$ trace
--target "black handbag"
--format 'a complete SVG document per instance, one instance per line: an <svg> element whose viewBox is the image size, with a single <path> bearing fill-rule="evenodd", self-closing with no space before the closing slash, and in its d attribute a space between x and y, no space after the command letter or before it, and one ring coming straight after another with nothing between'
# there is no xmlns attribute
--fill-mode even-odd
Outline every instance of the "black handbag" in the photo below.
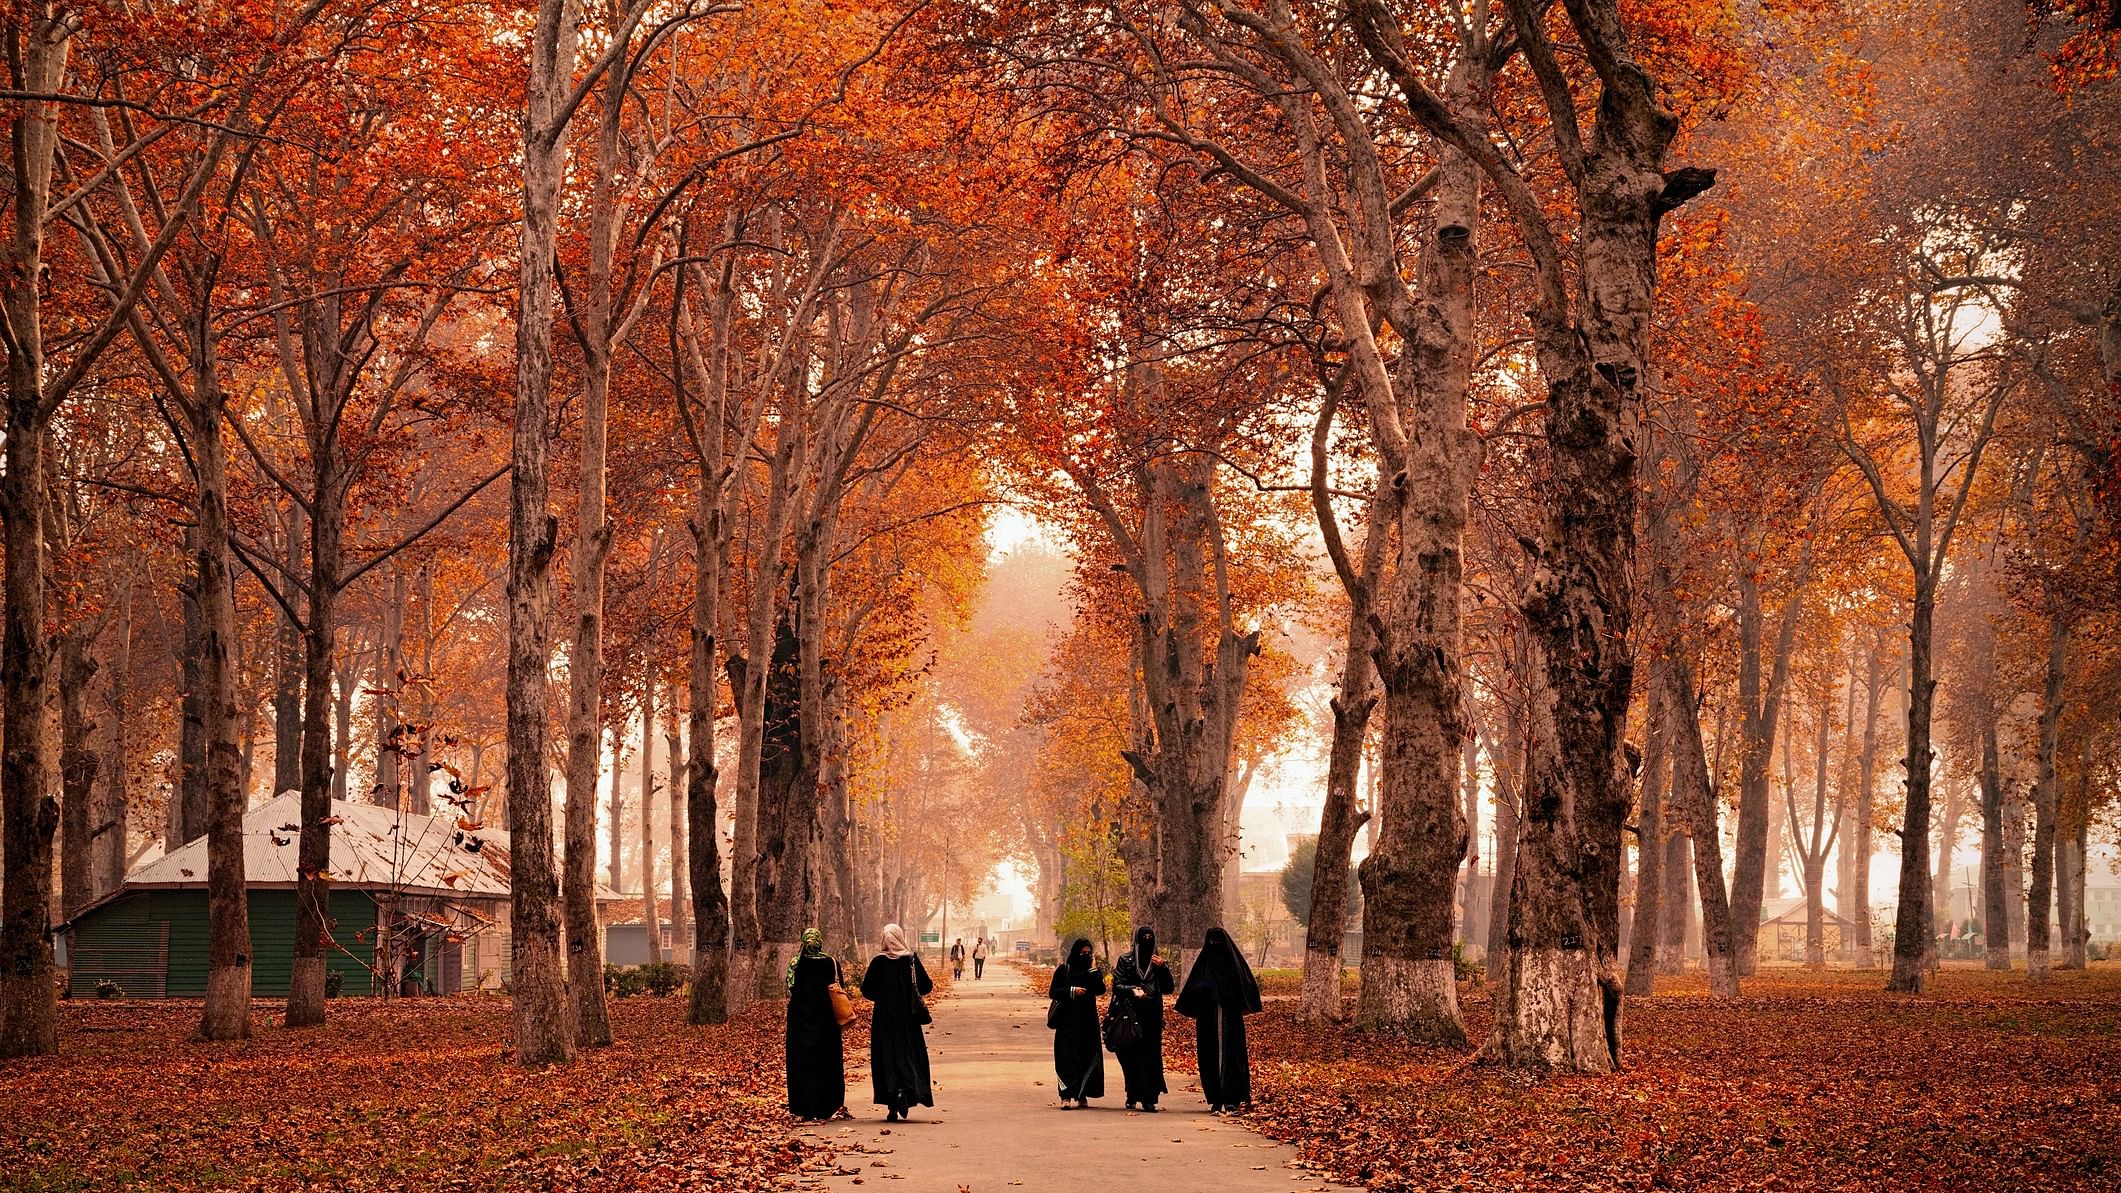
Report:
<svg viewBox="0 0 2121 1193"><path fill-rule="evenodd" d="M913 1022L917 1025L928 1025L932 1023L932 1014L918 990L919 961L915 958L909 965L909 985L912 1001L910 1010Z"/></svg>
<svg viewBox="0 0 2121 1193"><path fill-rule="evenodd" d="M1143 1025L1131 1003L1131 998L1123 998L1116 988L1108 1007L1103 1026L1103 1037L1106 1047L1114 1052L1139 1043L1144 1035Z"/></svg>
<svg viewBox="0 0 2121 1193"><path fill-rule="evenodd" d="M1056 1030L1060 1027L1063 1002L1060 998L1050 998L1046 1024L1049 1030Z"/></svg>

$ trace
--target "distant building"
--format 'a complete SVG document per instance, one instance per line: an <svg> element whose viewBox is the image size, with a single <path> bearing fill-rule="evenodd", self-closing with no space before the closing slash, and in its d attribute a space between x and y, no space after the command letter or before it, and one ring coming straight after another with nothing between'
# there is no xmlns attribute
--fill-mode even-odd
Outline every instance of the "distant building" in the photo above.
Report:
<svg viewBox="0 0 2121 1193"><path fill-rule="evenodd" d="M423 816L365 804L331 802L327 969L341 977L343 995L371 994L386 980L403 990L442 994L500 985L508 971L507 922L510 883L508 834L446 816ZM71 996L94 997L101 982L113 982L129 997L203 997L205 990L208 948L206 841L203 837L133 871L118 890L88 906L61 927ZM245 876L249 897L253 995L282 998L288 991L296 922L299 795L289 791L248 812L243 820Z"/></svg>
<svg viewBox="0 0 2121 1193"><path fill-rule="evenodd" d="M649 932L643 898L625 897L605 901L600 906L600 918L605 936L604 959L608 965L635 966L649 962ZM658 898L658 917L657 933L663 960L690 962L692 941L679 942L675 938L668 897Z"/></svg>
<svg viewBox="0 0 2121 1193"><path fill-rule="evenodd" d="M1280 870L1240 872L1235 895L1236 920L1227 926L1233 939L1253 965L1273 967L1301 964L1304 947L1304 928L1288 911L1282 895ZM1199 942L1185 942L1188 948L1197 947Z"/></svg>
<svg viewBox="0 0 2121 1193"><path fill-rule="evenodd" d="M2117 872L2113 857L2103 850L2095 849L2091 852L2086 879L2086 926L2091 943L2098 946L2110 946L2121 942L2121 872ZM1980 931L1985 908L1980 891L1980 867L1976 864L1954 867L1950 891L1949 926L1939 928L1947 934L1971 935Z"/></svg>
<svg viewBox="0 0 2121 1193"><path fill-rule="evenodd" d="M1759 939L1760 954L1763 958L1800 963L1807 960L1808 913L1805 899L1801 897L1784 897L1767 901L1763 907L1763 917ZM1825 956L1830 959L1839 957L1846 941L1856 940L1856 925L1838 914L1829 902L1822 905L1822 945Z"/></svg>

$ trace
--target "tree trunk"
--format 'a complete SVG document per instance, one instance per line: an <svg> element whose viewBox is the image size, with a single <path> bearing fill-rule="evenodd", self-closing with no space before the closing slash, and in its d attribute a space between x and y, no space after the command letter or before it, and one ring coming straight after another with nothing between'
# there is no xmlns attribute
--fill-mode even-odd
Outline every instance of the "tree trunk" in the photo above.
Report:
<svg viewBox="0 0 2121 1193"><path fill-rule="evenodd" d="M1660 902L1666 912L1661 917L1660 937L1657 948L1657 968L1659 973L1676 974L1684 971L1689 942L1695 939L1698 928L1695 906L1692 839L1683 825L1689 821L1676 808L1676 798L1668 791L1666 814L1667 830L1666 855L1663 869L1666 886Z"/></svg>
<svg viewBox="0 0 2121 1193"><path fill-rule="evenodd" d="M178 595L181 609L180 716L177 777L167 809L165 851L172 851L204 835L207 817L207 762L202 705L205 682L203 677L204 615L192 586L180 583ZM198 530L195 525L186 531L184 545L187 554L198 550Z"/></svg>
<svg viewBox="0 0 2121 1193"><path fill-rule="evenodd" d="M1758 935L1766 894L1766 881L1771 872L1768 844L1772 807L1770 796L1770 767L1786 692L1809 556L1807 547L1797 580L1780 614L1771 660L1763 677L1764 614L1758 578L1742 560L1738 569L1740 658L1739 677L1740 739L1740 787L1731 900L1740 977L1754 973Z"/></svg>
<svg viewBox="0 0 2121 1193"><path fill-rule="evenodd" d="M381 631L373 670L374 679L371 697L374 712L375 752L374 780L369 802L396 812L403 804L403 769L397 730L402 721L402 702L408 695L403 677L403 615L406 593L405 579L400 571L392 567L388 595L383 606Z"/></svg>
<svg viewBox="0 0 2121 1193"><path fill-rule="evenodd" d="M865 917L860 909L865 895L858 877L859 835L855 830L847 781L847 726L836 696L828 704L819 778L819 839L830 853L823 859L825 906L818 919L830 939L837 936L859 952L861 945L876 943L858 930Z"/></svg>
<svg viewBox="0 0 2121 1193"><path fill-rule="evenodd" d="M53 843L60 819L45 728L51 651L46 630L45 484L52 409L45 399L46 369L41 323L44 237L58 129L53 105L13 100L9 121L12 229L0 294L8 329L6 469L0 476L0 521L5 538L4 585L0 619L0 761L0 1058L56 1053L58 1044L55 961L51 940ZM5 34L12 84L33 95L58 92L66 76L73 16L42 5L11 15Z"/></svg>
<svg viewBox="0 0 2121 1193"><path fill-rule="evenodd" d="M793 497L788 488L801 443L790 421L784 418L766 480L766 508L758 536L745 621L743 652L727 658L730 685L739 723L731 893L731 930L729 969L731 1010L739 1010L751 1001L760 981L756 973L762 941L758 864L763 847L761 817L773 810L762 808L763 758L766 745L768 690L778 647L785 538ZM770 889L776 876L765 877Z"/></svg>
<svg viewBox="0 0 2121 1193"><path fill-rule="evenodd" d="M1626 974L1626 994L1646 997L1654 992L1654 978L1661 923L1665 852L1664 793L1669 781L1670 761L1667 693L1653 663L1648 689L1638 822L1636 899Z"/></svg>
<svg viewBox="0 0 2121 1193"><path fill-rule="evenodd" d="M639 802L641 869L644 919L647 937L647 960L653 964L663 960L661 915L658 906L653 828L654 757L657 675L652 649L643 649L646 658L641 715L641 760Z"/></svg>
<svg viewBox="0 0 2121 1193"><path fill-rule="evenodd" d="M1250 659L1258 651L1258 633L1237 634L1232 621L1221 526L1213 494L1215 463L1211 457L1184 457L1149 464L1141 553L1129 565L1144 600L1140 635L1139 674L1152 728L1153 752L1124 751L1125 759L1147 791L1155 821L1156 877L1144 916L1180 960L1221 916L1223 870L1222 848L1232 739ZM1448 933L1448 892L1443 900ZM1455 782L1449 795L1455 810Z"/></svg>
<svg viewBox="0 0 2121 1193"><path fill-rule="evenodd" d="M352 753L352 700L358 685L358 659L367 653L367 649L355 649L350 642L341 660L334 664L336 686L332 709L333 744L330 751L333 761L329 799L343 803L348 800ZM339 535L343 539L343 519ZM329 641L336 642L336 634Z"/></svg>
<svg viewBox="0 0 2121 1193"><path fill-rule="evenodd" d="M1952 928L1950 891L1953 861L1960 828L1968 803L1966 790L1955 784L1948 788L1937 835L1935 856L1931 871L1932 889L1930 905L1932 909L1933 927L1931 969L1938 967L1934 946L1935 931L1946 931Z"/></svg>
<svg viewBox="0 0 2121 1193"><path fill-rule="evenodd" d="M1464 742L1460 766L1463 816L1467 826L1467 847L1460 873L1456 941L1470 948L1480 947L1475 938L1475 920L1480 857L1480 796L1481 786L1478 767L1482 735L1476 724Z"/></svg>
<svg viewBox="0 0 2121 1193"><path fill-rule="evenodd" d="M1741 991L1736 962L1736 935L1724 882L1716 798L1701 733L1691 660L1668 656L1661 671L1669 688L1666 705L1673 758L1671 794L1672 811L1690 838L1694 883L1700 899L1703 951L1711 995L1736 998Z"/></svg>
<svg viewBox="0 0 2121 1193"><path fill-rule="evenodd" d="M2025 961L2027 944L2026 923L2027 912L2026 879L2023 860L2026 847L2025 816L2025 795L2006 788L2002 809L2003 877L2005 912L2004 931L2014 963Z"/></svg>
<svg viewBox="0 0 2121 1193"><path fill-rule="evenodd" d="M1987 969L2008 971L2011 966L2011 910L2004 900L2002 885L2002 764L1996 738L1996 716L1991 709L1983 709L1981 728L1981 940L1987 954Z"/></svg>
<svg viewBox="0 0 2121 1193"><path fill-rule="evenodd" d="M1832 719L1829 704L1823 699L1818 708L1818 730L1815 744L1812 822L1808 838L1799 841L1802 855L1807 916L1806 963L1809 969L1822 970L1825 964L1824 937L1824 876L1826 859L1840 828L1838 810L1830 830L1826 826L1830 735Z"/></svg>
<svg viewBox="0 0 2121 1193"><path fill-rule="evenodd" d="M669 692L664 711L665 755L668 774L667 819L671 879L670 890L672 961L689 960L691 925L687 845L685 792L687 781L684 745L680 728L680 704L674 685Z"/></svg>
<svg viewBox="0 0 2121 1193"><path fill-rule="evenodd" d="M334 716L337 622L345 502L329 499L338 490L339 478L327 462L312 492L327 498L314 503L319 514L309 521L310 545L309 597L305 629L300 750L300 825L298 845L295 936L285 1023L290 1028L318 1026L324 1023L326 954L330 942L329 875L332 803L347 759L337 740L342 722Z"/></svg>
<svg viewBox="0 0 2121 1193"><path fill-rule="evenodd" d="M717 1024L727 1020L730 959L730 914L721 876L719 816L716 801L718 775L714 757L714 714L719 690L716 638L726 527L720 489L708 462L703 461L693 530L695 570L688 675L688 756L685 768L687 875L691 891L690 917L693 924L694 974L686 1019L694 1025ZM712 402L705 428L715 455L719 457L721 405Z"/></svg>
<svg viewBox="0 0 2121 1193"><path fill-rule="evenodd" d="M1367 814L1356 811L1356 789L1368 716L1375 702L1369 670L1367 627L1351 623L1340 691L1331 700L1333 727L1328 756L1325 802L1322 810L1313 871L1299 1007L1300 1017L1312 1022L1336 1022L1344 1017L1341 946L1347 924L1350 859L1355 836Z"/></svg>
<svg viewBox="0 0 2121 1193"><path fill-rule="evenodd" d="M760 741L756 826L757 849L751 868L758 933L751 970L751 999L785 997L780 975L800 945L800 934L810 911L817 905L817 892L809 886L809 863L816 832L816 772L804 747L805 722L818 713L802 699L800 627L789 623L810 613L799 594L797 607L787 611L777 623L764 683L763 730Z"/></svg>
<svg viewBox="0 0 2121 1193"><path fill-rule="evenodd" d="M516 1063L533 1067L572 1058L577 1034L563 979L552 832L551 786L547 760L551 610L550 567L557 527L549 506L551 339L558 196L566 163L567 118L560 110L572 86L576 39L573 0L540 0L531 40L523 167L523 205L517 311L515 416L511 459L510 546L506 593L510 611L507 688L507 789L511 835L511 960Z"/></svg>
<svg viewBox="0 0 2121 1193"><path fill-rule="evenodd" d="M132 614L134 595L134 572L130 567L118 578L115 595L116 611L110 655L106 734L107 758L101 772L106 778L99 792L92 835L92 878L99 893L115 890L123 883L128 866L129 826L130 731L127 722L130 706Z"/></svg>
<svg viewBox="0 0 2121 1193"><path fill-rule="evenodd" d="M2048 641L2037 750L2035 791L2035 825L2027 929L2029 980L2042 983L2050 979L2050 914L2053 901L2056 828L2058 804L2057 755L2071 626L2067 619L2051 611L2048 621Z"/></svg>
<svg viewBox="0 0 2121 1193"><path fill-rule="evenodd" d="M1866 673L1866 712L1858 770L1855 817L1850 841L1858 860L1853 868L1852 906L1842 913L1853 921L1855 929L1852 958L1860 969L1875 966L1871 929L1872 915L1870 904L1870 863L1874 851L1873 832L1880 704L1886 685L1881 643L1874 642L1869 652Z"/></svg>
<svg viewBox="0 0 2121 1193"><path fill-rule="evenodd" d="M274 795L301 789L301 738L303 730L303 700L304 648L301 626L283 610L276 610L274 652ZM302 544L306 521L301 504L291 501L284 522L284 566L289 576L302 574ZM294 585L283 583L280 587L290 601L300 599Z"/></svg>
<svg viewBox="0 0 2121 1193"><path fill-rule="evenodd" d="M2091 734L2081 734L2074 790L2058 816L2057 863L2063 937L2063 959L2056 968L2083 970L2088 964L2087 882L2086 847L2090 816L2093 760Z"/></svg>
<svg viewBox="0 0 2121 1193"><path fill-rule="evenodd" d="M613 767L605 818L608 854L605 882L614 893L624 892L625 868L623 862L625 849L623 775L618 769L619 756L623 749L623 735L613 743L611 760ZM640 798L645 802L647 789L644 783Z"/></svg>
<svg viewBox="0 0 2121 1193"><path fill-rule="evenodd" d="M438 742L434 683L434 627L432 618L433 604L434 559L430 558L421 562L415 583L413 607L417 612L419 662L413 714L418 731L414 737L415 747L407 754L406 809L416 815L432 815L431 791L435 767L434 750Z"/></svg>
<svg viewBox="0 0 2121 1193"><path fill-rule="evenodd" d="M1520 777L1524 752L1522 715L1513 703L1504 710L1504 734L1500 754L1494 755L1496 815L1494 873L1487 927L1486 973L1491 981L1498 980L1507 968L1509 905L1514 881L1517 847L1521 821ZM1523 646L1522 633L1512 632L1513 651Z"/></svg>
<svg viewBox="0 0 2121 1193"><path fill-rule="evenodd" d="M1925 989L1932 927L1928 866L1931 810L1932 718L1936 686L1932 655L1935 603L1934 575L1917 574L1909 635L1909 687L1908 692L1905 812L1901 832L1902 860L1889 991L1921 994Z"/></svg>
<svg viewBox="0 0 2121 1193"><path fill-rule="evenodd" d="M78 623L63 630L59 644L60 767L62 822L61 890L65 917L69 919L103 892L95 882L93 849L97 828L98 773L102 762L94 741L95 724L87 708L98 663L92 651L91 626Z"/></svg>
<svg viewBox="0 0 2121 1193"><path fill-rule="evenodd" d="M209 1041L248 1038L252 967L242 821L246 808L236 737L236 633L228 542L226 454L222 427L223 401L210 348L198 371L197 388L188 414L199 533L193 563L193 596L199 606L205 632L201 661L202 730L207 752L208 822L208 963L205 1005L198 1036Z"/></svg>
<svg viewBox="0 0 2121 1193"><path fill-rule="evenodd" d="M0 715L4 752L0 759L0 843L4 843L4 881L0 881L0 1047L0 1058L56 1053L58 1040L55 962L51 939L53 844L61 819L46 728L51 652L45 621L44 479L49 435L42 406L39 352L10 351L6 469L0 476L0 512L5 524L5 626L0 668L7 675ZM36 316L37 290L9 285L9 320L18 328ZM48 133L33 134L49 156ZM15 145L19 154L26 134L18 126ZM17 227L18 246L26 230Z"/></svg>

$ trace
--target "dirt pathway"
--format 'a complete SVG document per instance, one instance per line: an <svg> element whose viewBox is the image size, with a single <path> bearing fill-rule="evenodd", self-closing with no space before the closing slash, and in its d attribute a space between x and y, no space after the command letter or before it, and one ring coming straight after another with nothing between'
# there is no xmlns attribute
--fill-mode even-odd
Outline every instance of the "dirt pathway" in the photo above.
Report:
<svg viewBox="0 0 2121 1193"><path fill-rule="evenodd" d="M1084 1110L1062 1112L1057 1106L1044 1000L1028 992L1016 970L1001 966L983 982L961 981L937 1010L928 1034L937 1108L915 1108L913 1122L886 1125L881 1107L869 1107L865 1057L849 1056L849 1102L857 1120L825 1125L806 1133L841 1151L834 1174L804 1174L783 1187L841 1191L887 1188L915 1193L998 1193L1009 1188L1135 1188L1170 1193L1247 1193L1350 1190L1296 1166L1296 1152L1208 1113L1191 1074L1172 1074L1163 1112L1152 1115L1126 1111L1117 1060L1106 1054L1108 1097Z"/></svg>

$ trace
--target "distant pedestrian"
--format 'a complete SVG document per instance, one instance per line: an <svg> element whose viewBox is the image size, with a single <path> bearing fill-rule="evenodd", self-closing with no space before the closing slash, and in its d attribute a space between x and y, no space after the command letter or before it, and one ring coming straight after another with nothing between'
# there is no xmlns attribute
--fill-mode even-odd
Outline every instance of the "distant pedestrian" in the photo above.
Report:
<svg viewBox="0 0 2121 1193"><path fill-rule="evenodd" d="M1062 1109L1086 1108L1089 1098L1104 1096L1103 1050L1100 1038L1097 998L1106 991L1104 975L1095 967L1091 942L1080 937L1070 947L1067 957L1056 970L1049 988L1049 1026L1055 1030L1054 1056Z"/></svg>
<svg viewBox="0 0 2121 1193"><path fill-rule="evenodd" d="M932 1020L923 998L934 988L917 954L908 950L902 928L891 923L882 929L882 950L868 965L860 990L874 1005L871 1030L871 1071L873 1102L888 1107L887 1121L903 1121L914 1104L933 1107L932 1082L922 1026Z"/></svg>
<svg viewBox="0 0 2121 1193"><path fill-rule="evenodd" d="M949 958L952 964L953 980L962 980L967 951L961 938L956 938L949 952Z"/></svg>
<svg viewBox="0 0 2121 1193"><path fill-rule="evenodd" d="M845 1112L845 1080L842 1029L830 992L843 981L838 962L823 951L823 934L814 926L803 932L801 950L789 966L785 981L788 997L786 1036L786 1072L787 1108L792 1115L806 1121L823 1121Z"/></svg>
<svg viewBox="0 0 2121 1193"><path fill-rule="evenodd" d="M988 955L988 941L984 937L976 942L972 954L975 981L980 980L983 976L984 965Z"/></svg>
<svg viewBox="0 0 2121 1193"><path fill-rule="evenodd" d="M1139 1040L1114 1048L1123 1071L1128 1108L1139 1105L1146 1112L1157 1113L1160 1096L1167 1091L1162 1054L1164 996L1174 991L1174 977L1157 947L1153 930L1145 925L1136 931L1132 948L1115 963L1113 979L1114 1000L1126 999L1142 1029Z"/></svg>
<svg viewBox="0 0 2121 1193"><path fill-rule="evenodd" d="M1226 932L1220 927L1207 929L1202 948L1188 972L1174 1006L1180 1013L1196 1020L1198 1068L1202 1092L1214 1113L1247 1105L1251 1102L1244 1016L1261 1011L1259 988L1247 962Z"/></svg>

